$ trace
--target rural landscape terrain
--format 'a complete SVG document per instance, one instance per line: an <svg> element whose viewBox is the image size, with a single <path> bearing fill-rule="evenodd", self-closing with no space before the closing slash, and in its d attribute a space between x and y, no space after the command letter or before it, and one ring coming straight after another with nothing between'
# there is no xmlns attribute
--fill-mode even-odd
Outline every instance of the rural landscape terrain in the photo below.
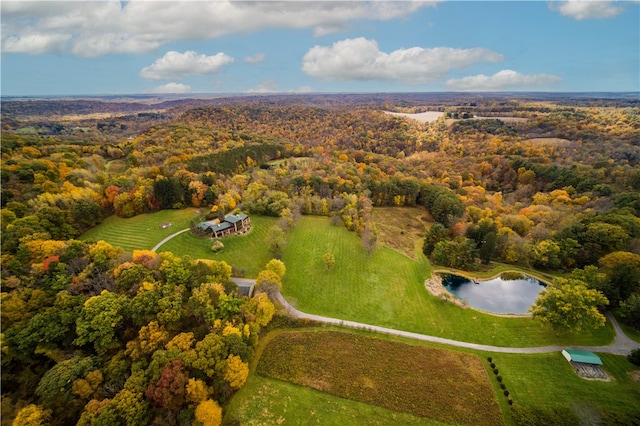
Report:
<svg viewBox="0 0 640 426"><path fill-rule="evenodd" d="M1 168L1 323L2 425L533 425L640 425L640 101L636 93L496 93L484 92L206 96L135 96L2 99ZM498 315L475 309L439 287L439 271L480 280L501 275L534 277L547 285L526 315ZM596 352L604 379L583 378L561 354L564 348Z"/></svg>

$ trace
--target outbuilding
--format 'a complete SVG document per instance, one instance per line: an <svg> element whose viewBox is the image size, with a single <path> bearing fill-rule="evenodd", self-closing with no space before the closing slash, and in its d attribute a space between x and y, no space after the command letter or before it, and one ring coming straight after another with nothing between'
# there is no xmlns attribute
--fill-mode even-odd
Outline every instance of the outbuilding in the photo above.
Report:
<svg viewBox="0 0 640 426"><path fill-rule="evenodd" d="M562 354L568 362L572 362L586 364L597 365L601 365L603 364L601 360L595 353L591 352L578 350L566 349L562 350Z"/></svg>

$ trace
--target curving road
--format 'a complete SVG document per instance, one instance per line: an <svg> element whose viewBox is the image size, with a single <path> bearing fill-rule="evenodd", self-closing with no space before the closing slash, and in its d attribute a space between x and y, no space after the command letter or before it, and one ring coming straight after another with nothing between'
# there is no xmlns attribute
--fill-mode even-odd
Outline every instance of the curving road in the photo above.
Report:
<svg viewBox="0 0 640 426"><path fill-rule="evenodd" d="M162 240L151 249L151 251L156 251L165 243L176 236L182 233L186 232L190 230L190 228L186 228L186 229L181 230L171 235L170 235Z"/></svg>
<svg viewBox="0 0 640 426"><path fill-rule="evenodd" d="M388 328L351 321L305 313L296 309L287 302L279 291L273 296L286 310L288 314L296 318L312 320L318 322L387 334L405 337L413 339L473 349L487 351L505 353L542 353L560 351L564 349L571 349L610 353L620 355L628 355L633 349L640 348L640 343L633 341L624 334L616 320L611 314L607 315L617 333L613 343L605 346L551 346L516 348L495 346L472 343L460 341Z"/></svg>

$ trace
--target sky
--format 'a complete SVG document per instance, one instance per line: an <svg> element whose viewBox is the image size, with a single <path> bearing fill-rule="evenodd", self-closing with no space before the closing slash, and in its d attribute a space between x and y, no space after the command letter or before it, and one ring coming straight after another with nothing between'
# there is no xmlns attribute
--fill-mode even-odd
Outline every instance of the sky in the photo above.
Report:
<svg viewBox="0 0 640 426"><path fill-rule="evenodd" d="M1 1L1 96L123 95L163 93L330 93L491 91L592 92L640 92L640 1L569 0L565 1L223 1Z"/></svg>

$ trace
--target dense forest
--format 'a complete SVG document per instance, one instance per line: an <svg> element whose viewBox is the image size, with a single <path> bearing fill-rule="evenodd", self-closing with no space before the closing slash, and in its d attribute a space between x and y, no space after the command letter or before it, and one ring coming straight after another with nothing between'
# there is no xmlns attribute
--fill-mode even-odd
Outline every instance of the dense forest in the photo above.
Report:
<svg viewBox="0 0 640 426"><path fill-rule="evenodd" d="M563 275L601 292L609 302L606 308L629 326L640 330L640 103L637 99L611 96L522 94L515 95L381 94L367 95L254 96L155 102L151 99L2 100L1 176L2 288L2 424L11 424L16 415L50 424L187 424L220 418L225 401L243 384L261 329L270 324L275 308L264 292L250 298L241 296L231 279L231 265L145 250L127 252L103 242L81 241L77 238L112 214L126 218L163 209L198 207L214 215L240 209L249 213L291 219L279 222L284 231L300 215L325 215L360 236L366 248L375 246L376 230L371 217L374 207L419 206L431 225L424 237L423 251L433 264L472 271L496 262ZM440 112L442 116L426 123L389 113ZM277 278L284 267L274 260L264 268Z"/></svg>

